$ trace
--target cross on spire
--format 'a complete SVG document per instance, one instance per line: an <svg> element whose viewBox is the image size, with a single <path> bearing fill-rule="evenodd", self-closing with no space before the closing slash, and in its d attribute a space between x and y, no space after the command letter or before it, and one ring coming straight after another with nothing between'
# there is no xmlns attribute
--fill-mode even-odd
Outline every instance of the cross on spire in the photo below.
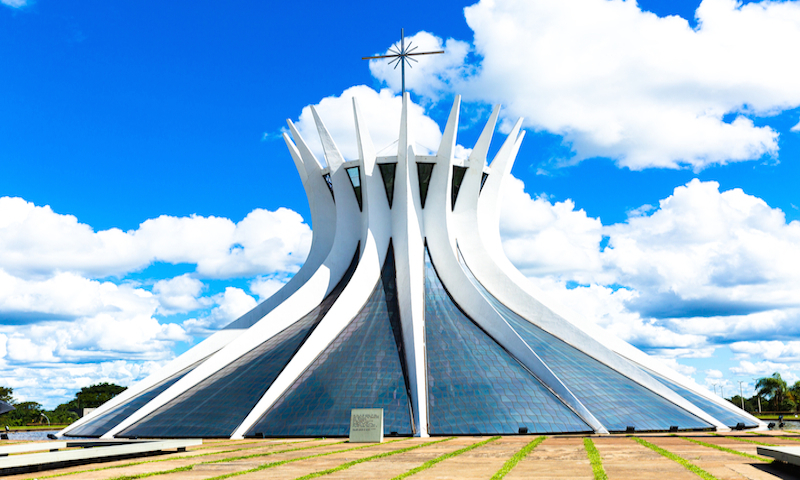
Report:
<svg viewBox="0 0 800 480"><path fill-rule="evenodd" d="M387 58L391 58L388 64L394 63L395 70L399 64L401 67L402 89L403 97L405 94L405 67L407 63L410 69L412 67L410 61L417 62L417 60L410 57L420 55L441 54L445 53L444 50L425 52L419 52L411 53L419 47L416 46L412 47L411 41L406 47L404 37L404 29L401 28L401 37L400 46L393 45L389 50L392 54L367 57L362 57L362 60L366 60Z"/></svg>

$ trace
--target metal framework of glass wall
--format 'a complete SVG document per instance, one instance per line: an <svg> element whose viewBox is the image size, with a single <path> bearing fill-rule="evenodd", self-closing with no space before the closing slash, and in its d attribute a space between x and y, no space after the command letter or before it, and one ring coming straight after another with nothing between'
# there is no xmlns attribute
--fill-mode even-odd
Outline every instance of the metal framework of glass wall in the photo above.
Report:
<svg viewBox="0 0 800 480"><path fill-rule="evenodd" d="M244 436L345 436L349 434L351 408L384 408L384 434L410 435L414 433L408 389L402 355L402 339L397 298L393 249L390 245L380 279L363 308L351 322L252 428Z"/></svg>

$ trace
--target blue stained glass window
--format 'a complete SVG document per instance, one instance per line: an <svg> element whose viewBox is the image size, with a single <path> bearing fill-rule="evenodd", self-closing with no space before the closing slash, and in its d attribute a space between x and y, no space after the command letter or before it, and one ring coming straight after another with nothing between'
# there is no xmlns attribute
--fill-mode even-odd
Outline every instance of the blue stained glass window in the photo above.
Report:
<svg viewBox="0 0 800 480"><path fill-rule="evenodd" d="M337 285L319 305L301 319L169 402L118 435L124 437L229 437L241 423L264 394L303 343L334 303L350 279L357 265L358 255L357 251L347 271Z"/></svg>
<svg viewBox="0 0 800 480"><path fill-rule="evenodd" d="M709 424L581 351L527 321L499 301L480 284L460 257L463 269L475 286L500 315L510 324L541 359L595 417L610 431L625 431L628 426L633 426L638 431L652 431L669 430L670 426L677 426L681 429L700 429L711 428Z"/></svg>
<svg viewBox="0 0 800 480"><path fill-rule="evenodd" d="M109 431L125 419L182 378L203 362L206 358L180 371L125 402L94 419L64 434L65 436L76 437L91 437L98 438Z"/></svg>
<svg viewBox="0 0 800 480"><path fill-rule="evenodd" d="M402 435L413 434L410 403L402 358L402 337L398 329L400 325L396 291L393 251L390 245L381 277L366 304L352 321L252 428L247 432L246 437L261 434L268 436L344 436L349 434L350 412L351 408L384 408L384 433L396 432Z"/></svg>
<svg viewBox="0 0 800 480"><path fill-rule="evenodd" d="M428 373L428 424L430 434L503 434L518 433L521 427L526 427L529 433L586 432L593 430L540 382L514 358L466 316L456 305L446 291L436 273L426 249L425 310L425 327Z"/></svg>
<svg viewBox="0 0 800 480"><path fill-rule="evenodd" d="M648 372L663 384L690 402L703 410L727 426L732 428L737 426L738 423L743 423L746 428L752 428L758 426L753 420L742 415L738 415L720 406L715 403L700 396L683 387L682 387L663 377L648 370Z"/></svg>

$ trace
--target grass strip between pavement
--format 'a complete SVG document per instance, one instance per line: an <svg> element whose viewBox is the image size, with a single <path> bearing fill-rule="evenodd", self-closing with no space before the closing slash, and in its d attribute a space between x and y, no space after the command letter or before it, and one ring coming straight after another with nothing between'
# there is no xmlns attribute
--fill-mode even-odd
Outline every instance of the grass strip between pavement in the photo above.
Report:
<svg viewBox="0 0 800 480"><path fill-rule="evenodd" d="M599 452L590 437L584 437L584 446L591 464L594 480L607 480L608 478L606 473L603 467L601 458Z"/></svg>
<svg viewBox="0 0 800 480"><path fill-rule="evenodd" d="M711 448L725 452L768 463L771 463L773 460L739 451L725 447L701 441L691 437L685 437L681 436L680 438L691 442L699 445Z"/></svg>
<svg viewBox="0 0 800 480"><path fill-rule="evenodd" d="M683 466L683 467L696 474L705 480L720 480L708 472L686 460L682 457L666 450L643 439L638 437L632 437L635 441L644 446L667 458L676 462Z"/></svg>
<svg viewBox="0 0 800 480"><path fill-rule="evenodd" d="M750 432L756 435L774 438L775 439L779 439L777 438L784 439L794 441L799 441L800 443L800 438L795 437L786 435L777 435L765 433L757 432Z"/></svg>
<svg viewBox="0 0 800 480"><path fill-rule="evenodd" d="M311 473L305 476L299 477L294 480L306 480L322 476L349 468L355 465L373 460L407 452L413 450L431 445L448 441L457 438L455 437L449 437L447 438L424 443L400 449L382 453L345 463L333 468Z"/></svg>
<svg viewBox="0 0 800 480"><path fill-rule="evenodd" d="M716 433L712 433L713 437L714 436L725 438L729 438L737 441L744 442L764 446L777 446L779 445L767 443L762 442L732 435L721 435Z"/></svg>
<svg viewBox="0 0 800 480"><path fill-rule="evenodd" d="M392 480L400 480L432 467L438 463L489 443L501 438L500 436L495 436L486 440L476 443L455 451L440 456L426 462L420 466L406 472L393 478Z"/></svg>
<svg viewBox="0 0 800 480"><path fill-rule="evenodd" d="M206 444L202 446L194 448L193 450L202 450L211 448L228 447L257 444L265 444L264 439L251 442L241 442L239 443L227 441L223 441ZM324 436L319 438L317 438L295 441L286 441L266 444L269 445L282 445L308 442L313 441L325 440ZM245 447L248 448L259 448L257 447Z"/></svg>
<svg viewBox="0 0 800 480"><path fill-rule="evenodd" d="M209 478L208 480L219 480L263 470L279 466L288 463L314 458L352 451L402 441L407 439L399 439L381 443L369 444L361 446L313 455L263 464L254 468L231 473ZM115 479L109 479L112 480L134 480L132 479L125 478ZM208 463L220 463L215 461L216 462L205 462Z"/></svg>
<svg viewBox="0 0 800 480"><path fill-rule="evenodd" d="M544 436L540 436L527 444L521 449L504 464L499 471L494 474L491 480L500 480L512 470L517 464L547 438Z"/></svg>
<svg viewBox="0 0 800 480"><path fill-rule="evenodd" d="M91 469L66 472L26 479L27 480L40 480L77 474L122 468L150 463L155 463L175 460L188 459L213 455L218 455L257 448L259 447L245 447L245 448L216 452L211 452L194 455L187 455L149 460L139 461ZM344 441L339 441L306 447L294 448L251 455L238 457L227 457L221 460L206 462L199 462L190 466L191 467L200 463L216 463L224 461L229 461L233 459L241 459L272 455L277 454L323 447L323 446L344 443ZM299 443L305 442L286 442L288 443L270 444L266 446L270 446ZM156 474L171 473L171 471L164 471ZM187 471L183 466L184 470L175 470L177 471ZM128 477L118 477L122 479Z"/></svg>

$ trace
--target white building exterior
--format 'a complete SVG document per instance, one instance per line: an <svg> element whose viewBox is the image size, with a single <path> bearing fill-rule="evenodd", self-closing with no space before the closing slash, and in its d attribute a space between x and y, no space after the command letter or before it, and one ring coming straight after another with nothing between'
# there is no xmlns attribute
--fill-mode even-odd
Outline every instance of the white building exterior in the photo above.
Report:
<svg viewBox="0 0 800 480"><path fill-rule="evenodd" d="M306 264L279 292L174 361L60 432L66 436L113 437L177 437L346 436L352 408L384 408L385 435L495 434L689 430L764 427L763 423L636 349L548 300L506 259L499 234L500 197L524 135L519 120L488 167L487 155L500 108L495 108L467 162L454 160L460 101L457 97L436 156L416 155L407 115L408 95L404 95L397 155L378 158L354 98L353 109L360 158L346 162L312 106L325 155L325 166L316 158L292 123L284 138L308 196L314 229L312 246Z"/></svg>

